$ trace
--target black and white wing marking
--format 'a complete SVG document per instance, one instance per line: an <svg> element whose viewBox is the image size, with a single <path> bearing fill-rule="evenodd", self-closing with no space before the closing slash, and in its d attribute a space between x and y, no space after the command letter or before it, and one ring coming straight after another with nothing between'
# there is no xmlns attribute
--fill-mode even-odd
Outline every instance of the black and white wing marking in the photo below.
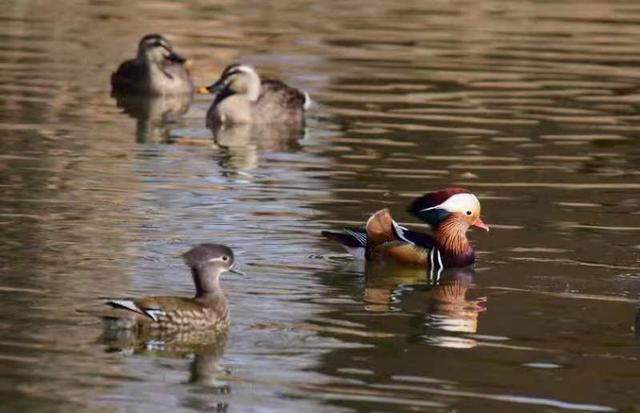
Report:
<svg viewBox="0 0 640 413"><path fill-rule="evenodd" d="M112 307L116 308L120 308L132 311L149 317L155 322L156 322L162 317L167 314L163 310L150 308L142 308L137 305L134 301L130 300L116 300L112 300L105 302Z"/></svg>

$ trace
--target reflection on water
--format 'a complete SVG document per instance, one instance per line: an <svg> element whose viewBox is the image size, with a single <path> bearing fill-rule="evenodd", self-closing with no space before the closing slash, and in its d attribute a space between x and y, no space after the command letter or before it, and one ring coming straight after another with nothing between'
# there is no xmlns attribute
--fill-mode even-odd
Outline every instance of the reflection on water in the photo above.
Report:
<svg viewBox="0 0 640 413"><path fill-rule="evenodd" d="M246 124L226 126L212 129L215 144L224 149L228 155L226 164L233 169L246 170L255 169L258 165L261 152L281 152L294 151L300 148L299 141L305 138L304 128L291 127L286 125L259 125Z"/></svg>
<svg viewBox="0 0 640 413"><path fill-rule="evenodd" d="M637 411L638 341L632 330L640 287L638 227L640 175L638 57L640 7L634 1L481 2L275 2L239 4L235 2L115 2L93 4L20 1L0 6L2 49L0 56L0 121L4 131L0 148L0 326L1 410L130 411L424 411ZM195 84L206 85L231 61L242 60L309 92L319 103L304 132L245 129L209 131L203 119L212 98L196 95L192 103L169 101L122 102L109 96L109 76L115 65L132 54L142 33L162 32L194 58ZM411 222L405 206L420 193L451 185L469 186L479 196L493 232L468 234L478 255L475 272L442 273L440 280L429 280L423 272L378 271L338 254L339 250L319 235L322 229L360 224L374 211L387 206L400 222ZM156 339L107 344L96 339L101 333L100 322L81 310L103 296L188 295L192 288L177 255L204 240L225 243L236 249L247 279L227 278L232 324L224 352Z"/></svg>
<svg viewBox="0 0 640 413"><path fill-rule="evenodd" d="M129 116L136 120L136 142L141 143L165 143L169 140L171 128L176 126L180 120L181 116L187 112L192 101L192 96L183 94L179 95L152 97L140 97L129 95L114 95L117 106L121 108Z"/></svg>
<svg viewBox="0 0 640 413"><path fill-rule="evenodd" d="M477 333L479 315L487 309L487 297L469 298L468 290L472 288L475 274L473 267L445 269L430 279L425 270L403 268L390 265L380 265L367 262L365 270L364 308L368 311L377 312L400 311L422 320L423 327L416 330L420 341L434 345L455 347L475 345L473 340L463 339L443 335L443 333Z"/></svg>
<svg viewBox="0 0 640 413"><path fill-rule="evenodd" d="M433 287L428 301L430 305L430 315L426 317L426 326L452 332L476 333L478 329L478 320L479 314L487 309L486 297L482 297L471 300L467 298L467 292L472 285L475 272L472 268L462 268L460 269L451 269L444 272L437 285Z"/></svg>
<svg viewBox="0 0 640 413"><path fill-rule="evenodd" d="M127 355L140 354L166 357L191 358L188 382L197 385L214 389L221 394L228 394L231 386L224 379L228 374L225 369L220 366L219 361L224 352L228 338L226 334L218 334L205 331L196 331L172 333L158 332L148 332L144 334L137 334L129 330L122 330L106 329L98 341L106 346L105 351Z"/></svg>

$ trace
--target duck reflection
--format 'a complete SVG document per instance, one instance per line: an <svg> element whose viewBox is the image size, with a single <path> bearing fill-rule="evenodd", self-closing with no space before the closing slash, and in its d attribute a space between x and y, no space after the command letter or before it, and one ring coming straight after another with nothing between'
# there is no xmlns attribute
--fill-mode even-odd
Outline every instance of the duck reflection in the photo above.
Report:
<svg viewBox="0 0 640 413"><path fill-rule="evenodd" d="M386 312L392 310L399 310L399 307L402 303L401 299L405 292L412 291L417 294L420 291L424 291L427 285L424 269L389 264L367 263L365 269L365 279L366 281L364 294L365 310L376 312Z"/></svg>
<svg viewBox="0 0 640 413"><path fill-rule="evenodd" d="M438 273L429 274L425 279L425 271L421 269L413 269L383 265L367 265L365 270L366 282L364 297L366 310L379 312L394 311L401 311L420 314L420 324L429 328L458 333L473 333L477 332L479 314L486 310L486 297L471 299L467 297L468 291L473 285L475 271L473 267L457 268L446 269Z"/></svg>
<svg viewBox="0 0 640 413"><path fill-rule="evenodd" d="M238 125L215 127L211 128L216 145L226 150L227 155L224 159L225 167L248 170L258 167L260 152L279 152L294 151L300 148L299 141L305 138L305 129L301 126L254 124L242 124Z"/></svg>
<svg viewBox="0 0 640 413"><path fill-rule="evenodd" d="M426 322L429 327L451 332L477 333L479 314L486 310L486 297L467 299L467 292L472 285L475 272L473 266L464 268L449 269L440 274L440 278L435 283L430 292Z"/></svg>
<svg viewBox="0 0 640 413"><path fill-rule="evenodd" d="M105 352L115 352L129 355L133 354L156 355L166 357L183 358L189 356L193 357L190 366L189 383L215 389L217 394L227 394L230 390L228 383L224 379L227 374L226 370L219 365L218 361L224 352L227 341L227 334L204 330L196 330L177 332L149 331L142 334L126 329L119 329L105 328L99 342L105 345Z"/></svg>
<svg viewBox="0 0 640 413"><path fill-rule="evenodd" d="M128 115L136 120L136 142L141 143L166 143L169 141L171 128L177 125L180 119L188 110L192 101L192 95L188 94L160 96L154 97L117 94L112 94L116 101L117 106L122 109Z"/></svg>

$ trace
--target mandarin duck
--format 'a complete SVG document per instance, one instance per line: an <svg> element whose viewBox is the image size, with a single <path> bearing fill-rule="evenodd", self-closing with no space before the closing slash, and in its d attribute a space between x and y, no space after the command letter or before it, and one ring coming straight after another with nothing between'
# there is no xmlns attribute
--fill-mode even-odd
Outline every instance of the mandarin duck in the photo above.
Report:
<svg viewBox="0 0 640 413"><path fill-rule="evenodd" d="M219 283L219 276L226 271L243 274L233 269L235 262L233 251L225 245L204 243L197 246L183 254L184 261L191 271L196 293L193 298L170 296L149 296L131 300L127 299L112 299L105 303L114 309L103 316L109 327L129 329L134 329L139 331L160 330L170 332L181 332L189 330L202 329L221 332L227 329L229 322L229 314L226 296Z"/></svg>
<svg viewBox="0 0 640 413"><path fill-rule="evenodd" d="M382 209L374 213L367 222L365 228L345 228L344 232L323 231L322 235L343 245L354 255L364 257L368 262L389 263L420 266L428 265L431 272L440 271L445 268L470 266L475 260L475 254L466 236L466 232L471 226L488 231L489 227L480 218L480 204L476 196L467 189L452 187L426 194L414 200L407 210L413 215L429 224L433 230L431 234L408 230L394 221L388 209Z"/></svg>

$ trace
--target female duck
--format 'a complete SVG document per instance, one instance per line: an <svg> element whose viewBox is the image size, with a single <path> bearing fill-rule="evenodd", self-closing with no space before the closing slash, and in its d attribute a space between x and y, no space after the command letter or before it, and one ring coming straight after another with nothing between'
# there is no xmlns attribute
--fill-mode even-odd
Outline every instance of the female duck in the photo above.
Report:
<svg viewBox="0 0 640 413"><path fill-rule="evenodd" d="M408 230L394 222L388 209L383 209L373 214L367 222L365 228L346 228L344 233L322 231L324 236L340 243L356 255L364 255L367 261L380 262L389 262L410 265L428 265L431 271L438 271L444 268L455 267L463 267L473 264L475 260L474 252L466 236L466 232L471 226L488 231L488 227L480 218L480 204L476 196L465 188L448 188L430 193L416 199L409 208L410 213L433 226L433 235Z"/></svg>
<svg viewBox="0 0 640 413"><path fill-rule="evenodd" d="M207 114L207 126L215 128L223 125L244 124L282 124L294 126L300 126L304 120L304 113L308 108L310 100L308 95L277 80L262 80L253 67L243 64L232 64L224 70L219 80L207 87L208 91L215 94L215 98Z"/></svg>
<svg viewBox="0 0 640 413"><path fill-rule="evenodd" d="M224 293L219 284L219 276L226 271L239 273L233 269L235 262L232 250L224 245L206 243L197 246L182 255L186 264L190 267L196 291L195 297L191 298L170 296L150 296L132 300L118 299L110 300L105 303L115 309L103 317L109 322L114 322L113 326L117 328L135 329L139 331L158 330L170 332L198 329L204 329L222 332L228 327L229 321L228 304Z"/></svg>
<svg viewBox="0 0 640 413"><path fill-rule="evenodd" d="M141 94L155 96L189 94L193 93L193 84L188 70L185 65L186 59L174 52L172 46L167 39L158 34L150 34L143 37L140 41L136 58L123 62L111 76L112 91L116 94L121 93Z"/></svg>

